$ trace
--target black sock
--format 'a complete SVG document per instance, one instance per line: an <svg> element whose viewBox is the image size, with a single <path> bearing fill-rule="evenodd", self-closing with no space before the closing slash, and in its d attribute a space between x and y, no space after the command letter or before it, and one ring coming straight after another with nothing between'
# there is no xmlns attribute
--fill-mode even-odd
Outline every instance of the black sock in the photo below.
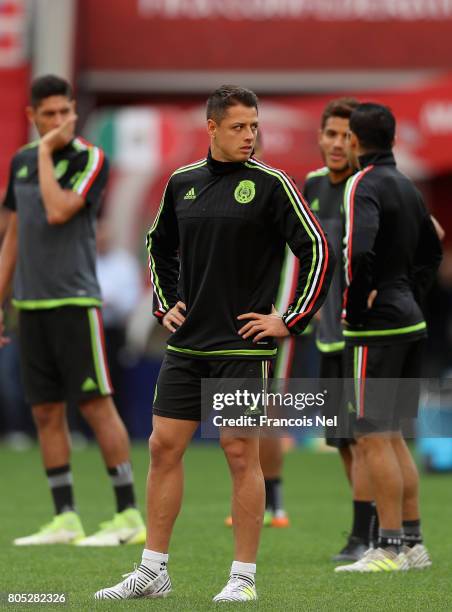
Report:
<svg viewBox="0 0 452 612"><path fill-rule="evenodd" d="M136 502L133 483L133 474L130 462L125 462L112 468L108 468L108 470L114 490L116 499L117 511L119 513L129 508L136 508Z"/></svg>
<svg viewBox="0 0 452 612"><path fill-rule="evenodd" d="M64 512L75 511L75 508L73 494L73 483L71 470L69 464L54 468L46 469L46 472L53 499L56 514L60 514Z"/></svg>
<svg viewBox="0 0 452 612"><path fill-rule="evenodd" d="M417 520L405 521L404 520L402 525L403 529L403 544L411 548L418 544L422 544L423 540L420 527L420 519Z"/></svg>
<svg viewBox="0 0 452 612"><path fill-rule="evenodd" d="M272 479L265 479L266 505L266 510L275 513L278 511L283 510L282 487L282 478L274 478Z"/></svg>
<svg viewBox="0 0 452 612"><path fill-rule="evenodd" d="M373 544L376 548L378 542L379 532L379 522L377 510L375 502L372 502L373 516L372 514L370 529L370 535L369 544Z"/></svg>
<svg viewBox="0 0 452 612"><path fill-rule="evenodd" d="M394 550L393 551L398 554L402 545L402 538L403 534L402 530L393 530L379 528L378 548Z"/></svg>
<svg viewBox="0 0 452 612"><path fill-rule="evenodd" d="M373 501L359 501L353 500L353 525L351 535L364 540L366 544L369 544L369 539L371 530L372 522L374 516Z"/></svg>

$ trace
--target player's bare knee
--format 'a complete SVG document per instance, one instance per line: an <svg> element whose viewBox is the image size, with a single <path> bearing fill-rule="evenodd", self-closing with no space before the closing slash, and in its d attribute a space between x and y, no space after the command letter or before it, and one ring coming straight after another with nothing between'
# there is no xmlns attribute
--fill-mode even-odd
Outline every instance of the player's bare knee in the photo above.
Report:
<svg viewBox="0 0 452 612"><path fill-rule="evenodd" d="M253 459L258 460L258 453L255 452L255 449L250 447L251 446L248 440L237 438L221 438L221 445L226 456L229 465L232 472L236 474L243 473L247 471L254 464Z"/></svg>
<svg viewBox="0 0 452 612"><path fill-rule="evenodd" d="M149 447L151 463L154 467L161 467L163 466L168 467L174 465L179 462L182 458L184 450L176 440L156 434L153 432L149 439Z"/></svg>
<svg viewBox="0 0 452 612"><path fill-rule="evenodd" d="M33 406L32 410L33 418L37 428L40 430L48 428L59 428L64 420L64 408L59 404L47 404L45 405Z"/></svg>

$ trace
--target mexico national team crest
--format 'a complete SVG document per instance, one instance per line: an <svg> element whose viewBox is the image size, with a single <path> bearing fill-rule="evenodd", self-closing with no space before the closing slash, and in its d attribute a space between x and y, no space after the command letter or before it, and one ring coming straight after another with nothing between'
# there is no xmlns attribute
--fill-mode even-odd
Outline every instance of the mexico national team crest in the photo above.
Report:
<svg viewBox="0 0 452 612"><path fill-rule="evenodd" d="M235 190L234 195L236 201L240 204L248 204L254 199L255 195L255 182L248 180L242 180L238 185Z"/></svg>

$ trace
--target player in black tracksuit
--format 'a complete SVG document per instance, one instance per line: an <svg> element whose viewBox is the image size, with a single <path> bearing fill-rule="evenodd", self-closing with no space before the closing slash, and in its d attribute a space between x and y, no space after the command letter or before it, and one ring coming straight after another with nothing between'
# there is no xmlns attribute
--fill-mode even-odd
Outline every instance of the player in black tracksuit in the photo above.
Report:
<svg viewBox="0 0 452 612"><path fill-rule="evenodd" d="M352 527L345 546L332 558L334 562L356 561L367 551L377 531L376 511L360 449L348 432L348 415L343 409L344 351L345 347L341 318L344 283L343 266L338 265L335 270L328 294L316 323L316 344L320 354L320 388L328 390L324 412L328 416L338 416L337 427L325 427L326 443L338 449L352 492ZM343 202L346 182L354 171L347 156L347 137L351 112L360 103L354 98L340 98L329 101L322 113L318 135L319 148L325 166L308 173L304 184L303 193L328 235L330 243L339 259L342 253L344 232L344 217ZM306 338L292 336L282 340L275 368L275 378L308 377L309 373L306 357ZM281 282L281 301L292 299L293 276L296 272L296 258L289 252L284 268L285 272Z"/></svg>
<svg viewBox="0 0 452 612"><path fill-rule="evenodd" d="M182 456L201 419L201 378L262 378L265 384L269 361L277 354L274 338L302 332L325 298L334 265L334 259L319 223L287 175L251 157L257 132L257 99L251 91L226 85L210 95L207 107L207 125L211 146L208 156L173 173L166 187L159 211L147 238L151 279L154 291L155 314L172 333L157 383L151 441L151 469L148 482L148 538L142 564L137 570L133 586L133 596L168 593L171 588L166 575L167 553L172 530L181 502L183 481ZM254 581L256 557L264 507L265 490L259 459L259 439L255 436L226 432L223 427L221 439L233 480L232 516L234 525L235 555L231 570L231 580L214 601L243 601L257 599ZM282 317L272 314L286 242L301 261L296 297ZM100 592L102 598L124 598L127 591L119 585Z"/></svg>
<svg viewBox="0 0 452 612"><path fill-rule="evenodd" d="M420 375L420 348L427 329L421 307L423 299L433 280L441 260L441 247L434 226L420 194L409 179L398 171L392 152L395 129L395 119L387 107L370 103L360 105L350 117L351 149L358 157L361 170L348 180L345 195L346 229L345 261L346 289L344 303L345 311L346 375L355 380L353 404L356 414L357 443L362 446L375 497L380 525L378 549L351 566L346 566L347 571L383 571L426 567L431 563L420 534L417 471L400 431L401 420L416 416L418 407L418 385L396 384L394 380L377 382L371 379L417 379Z"/></svg>

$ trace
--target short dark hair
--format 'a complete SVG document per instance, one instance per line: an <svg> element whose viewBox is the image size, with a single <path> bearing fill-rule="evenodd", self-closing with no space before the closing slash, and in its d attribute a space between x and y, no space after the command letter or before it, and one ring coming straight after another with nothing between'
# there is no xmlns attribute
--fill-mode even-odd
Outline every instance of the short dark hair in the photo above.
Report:
<svg viewBox="0 0 452 612"><path fill-rule="evenodd" d="M396 121L394 115L388 107L380 104L370 102L361 104L354 110L350 118L350 129L357 137L362 148L368 151L384 151L391 150L393 145L395 135Z"/></svg>
<svg viewBox="0 0 452 612"><path fill-rule="evenodd" d="M250 90L234 85L223 85L211 93L207 101L206 111L207 119L212 119L219 124L224 117L228 108L240 104L252 108L258 109L258 99L255 93Z"/></svg>
<svg viewBox="0 0 452 612"><path fill-rule="evenodd" d="M328 119L332 117L338 117L346 119L350 119L352 111L360 104L358 100L352 97L342 97L340 98L331 100L326 106L321 117L321 129L324 129Z"/></svg>
<svg viewBox="0 0 452 612"><path fill-rule="evenodd" d="M66 80L54 75L44 75L33 80L30 90L30 101L32 106L36 108L40 104L42 100L51 96L65 96L72 100L73 96L72 86Z"/></svg>

